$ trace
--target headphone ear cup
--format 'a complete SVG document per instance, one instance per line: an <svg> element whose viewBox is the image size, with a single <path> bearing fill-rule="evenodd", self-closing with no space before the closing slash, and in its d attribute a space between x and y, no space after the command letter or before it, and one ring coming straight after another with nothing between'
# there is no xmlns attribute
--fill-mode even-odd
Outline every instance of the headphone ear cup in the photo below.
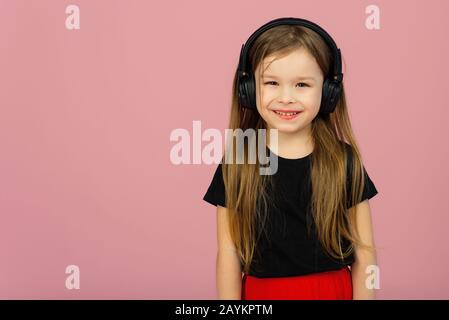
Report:
<svg viewBox="0 0 449 320"><path fill-rule="evenodd" d="M333 81L329 81L329 79L326 79L323 84L322 99L319 113L324 114L328 114L334 112L337 104L340 98L341 92L341 83L337 83Z"/></svg>
<svg viewBox="0 0 449 320"><path fill-rule="evenodd" d="M242 76L239 80L238 90L239 98L239 103L242 108L247 108L249 107L249 103L248 98L249 100L249 95L247 89L247 80L248 82L247 76Z"/></svg>
<svg viewBox="0 0 449 320"><path fill-rule="evenodd" d="M254 77L252 73L248 73L246 76L242 76L239 80L238 91L239 98L239 102L241 107L251 109L255 109L256 107L255 96L255 90Z"/></svg>
<svg viewBox="0 0 449 320"><path fill-rule="evenodd" d="M256 98L256 92L254 75L251 71L248 76L248 80L246 83L246 89L248 94L248 98L249 108L255 110L257 109Z"/></svg>

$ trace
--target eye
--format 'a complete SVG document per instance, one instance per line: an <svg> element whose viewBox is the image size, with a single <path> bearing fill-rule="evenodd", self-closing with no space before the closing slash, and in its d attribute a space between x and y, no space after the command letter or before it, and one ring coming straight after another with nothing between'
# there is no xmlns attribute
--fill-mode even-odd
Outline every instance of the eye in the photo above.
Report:
<svg viewBox="0 0 449 320"><path fill-rule="evenodd" d="M271 84L275 85L278 83L275 81L269 81L264 83L265 85L269 85ZM301 82L297 84L301 84L302 86L300 87L308 87L310 86L306 83Z"/></svg>

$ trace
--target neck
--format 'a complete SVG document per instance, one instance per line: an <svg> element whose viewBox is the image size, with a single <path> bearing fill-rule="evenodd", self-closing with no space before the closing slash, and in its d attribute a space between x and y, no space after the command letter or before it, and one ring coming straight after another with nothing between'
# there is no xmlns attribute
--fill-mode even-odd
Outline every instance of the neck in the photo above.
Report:
<svg viewBox="0 0 449 320"><path fill-rule="evenodd" d="M313 141L311 133L311 123L307 127L295 132L282 132L278 130L278 149L276 154L281 157L293 159L297 158L301 158L306 156L313 152ZM273 128L268 128L267 133L267 144L270 148L270 133Z"/></svg>

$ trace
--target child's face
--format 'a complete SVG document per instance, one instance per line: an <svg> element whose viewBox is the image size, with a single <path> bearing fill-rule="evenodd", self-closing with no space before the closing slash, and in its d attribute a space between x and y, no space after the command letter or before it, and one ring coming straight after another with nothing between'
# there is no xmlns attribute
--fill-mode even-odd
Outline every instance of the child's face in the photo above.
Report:
<svg viewBox="0 0 449 320"><path fill-rule="evenodd" d="M288 55L273 62L267 67L270 61L273 60L274 56L266 57L264 61L255 69L256 92L257 108L259 113L267 124L268 129L274 128L279 130L279 133L294 133L310 128L311 123L318 113L321 101L323 78L321 70L314 57L305 49L302 47ZM273 110L301 111L300 113L292 116L286 115L280 115ZM261 79L262 72L266 67L265 74Z"/></svg>

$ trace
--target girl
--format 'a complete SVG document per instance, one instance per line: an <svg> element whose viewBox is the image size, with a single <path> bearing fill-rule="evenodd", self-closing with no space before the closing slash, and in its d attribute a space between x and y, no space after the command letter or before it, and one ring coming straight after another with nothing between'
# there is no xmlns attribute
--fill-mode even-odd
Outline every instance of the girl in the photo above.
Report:
<svg viewBox="0 0 449 320"><path fill-rule="evenodd" d="M267 129L265 151L277 156L278 164L277 171L271 175L261 175L259 158L255 164L247 163L249 149L245 146L251 141L245 139L244 164L226 163L222 160L203 199L217 206L217 232L218 242L217 265L217 288L219 299L375 299L374 291L366 285L366 267L376 264L369 200L378 193L364 166L351 126L342 81L340 51L327 33L317 25L307 20L294 18L281 18L269 22L258 29L242 47L238 70L235 74L229 127L233 129ZM278 141L270 141L270 132L277 129Z"/></svg>

